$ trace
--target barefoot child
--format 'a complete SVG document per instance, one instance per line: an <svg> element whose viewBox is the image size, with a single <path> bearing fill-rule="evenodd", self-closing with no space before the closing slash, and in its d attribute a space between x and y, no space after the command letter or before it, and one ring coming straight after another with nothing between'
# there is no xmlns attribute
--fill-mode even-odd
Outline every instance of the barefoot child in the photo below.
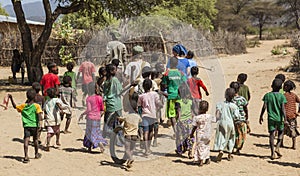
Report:
<svg viewBox="0 0 300 176"><path fill-rule="evenodd" d="M150 145L152 140L153 134L154 125L157 120L156 115L157 110L163 106L160 101L159 96L157 92L151 91L152 85L152 80L146 78L143 82L143 88L145 92L146 93L140 94L138 100L138 104L142 109L142 119L143 133L145 145L145 154L146 156L151 154Z"/></svg>
<svg viewBox="0 0 300 176"><path fill-rule="evenodd" d="M41 87L40 83L36 82L35 81L32 85L32 90L33 88L36 92L36 96L34 100L34 102L40 105L42 109L44 106L45 100L44 96L42 96L39 92L41 91ZM40 145L41 143L40 137L42 130L42 129L44 126L43 121L40 121L40 125L39 128L40 126L38 133L38 139Z"/></svg>
<svg viewBox="0 0 300 176"><path fill-rule="evenodd" d="M103 153L104 151L104 146L107 145L107 141L102 137L102 134L100 129L101 123L101 117L103 113L104 109L104 107L103 100L101 96L96 94L95 85L89 83L88 88L88 96L86 100L86 104L87 108L85 112L81 114L79 120L82 120L84 115L86 115L86 128L85 135L83 143L84 147L87 147L90 153L93 147L93 149L98 147L100 148L100 152Z"/></svg>
<svg viewBox="0 0 300 176"><path fill-rule="evenodd" d="M289 80L284 83L283 89L285 92L284 96L286 97L287 102L285 105L286 115L288 124L286 125L284 134L285 133L288 136L292 138L292 149L296 150L296 137L300 134L297 129L297 118L298 114L296 108L296 103L300 103L300 99L299 98L295 93L292 92L290 92L296 88L295 83ZM283 138L282 141L283 143Z"/></svg>
<svg viewBox="0 0 300 176"><path fill-rule="evenodd" d="M29 89L26 93L27 99L26 103L16 106L16 105L11 94L8 95L12 103L12 105L16 110L22 114L22 119L24 131L24 152L25 156L23 160L24 164L29 162L28 152L28 148L30 137L31 136L33 136L33 140L35 151L35 158L38 159L42 156L41 155L38 151L39 146L38 141L38 133L39 123L42 119L42 111L40 105L39 105L33 102L36 96L36 91L32 89Z"/></svg>
<svg viewBox="0 0 300 176"><path fill-rule="evenodd" d="M240 154L240 151L242 148L246 139L247 129L248 113L248 109L247 107L248 103L246 99L238 94L240 86L238 82L233 82L230 84L230 88L233 88L235 91L235 95L231 102L235 103L238 106L240 115L240 117L234 119L235 132L236 136L235 146L236 150L236 154Z"/></svg>
<svg viewBox="0 0 300 176"><path fill-rule="evenodd" d="M204 160L206 165L210 163L210 142L211 134L212 122L214 122L217 120L211 115L205 113L208 111L209 105L207 101L204 100L199 103L199 114L195 114L197 115L193 118L193 127L192 131L190 135L190 139L194 137L195 130L196 132L196 136L195 138L196 142L194 158L194 163L199 162L199 166L203 166L203 164Z"/></svg>
<svg viewBox="0 0 300 176"><path fill-rule="evenodd" d="M66 117L66 122L64 131L63 131L65 134L70 133L69 128L71 122L72 114L72 108L74 104L73 103L74 99L76 102L76 98L73 97L76 93L74 89L71 87L72 83L72 78L69 76L64 76L63 79L63 84L59 89L60 94L60 98L64 104L66 108L66 110L64 110L64 114L61 114L62 119L62 121L65 113Z"/></svg>
<svg viewBox="0 0 300 176"><path fill-rule="evenodd" d="M73 105L72 103L72 107L76 107L76 103L77 99L76 100L77 93L77 89L76 74L73 70L74 66L74 62L68 62L66 66L68 71L65 72L63 76L63 77L68 76L70 76L72 81L71 84L72 89L73 87L74 92L72 96L73 100L72 101Z"/></svg>
<svg viewBox="0 0 300 176"><path fill-rule="evenodd" d="M218 103L216 109L216 117L218 121L215 138L214 146L214 150L219 151L219 153L217 157L217 162L219 162L222 160L223 152L224 151L228 152L228 158L226 158L230 161L233 159L232 154L233 149L235 144L235 131L234 126L233 119L237 118L237 120L240 116L239 112L239 108L233 103L232 102L232 98L233 100L235 94L235 90L231 88L227 88L225 92L225 101L221 103Z"/></svg>
<svg viewBox="0 0 300 176"><path fill-rule="evenodd" d="M247 74L243 73L240 73L238 76L237 81L240 85L240 88L238 94L239 95L243 97L247 100L247 102L250 100L251 96L249 89L249 88L245 83L247 80Z"/></svg>
<svg viewBox="0 0 300 176"><path fill-rule="evenodd" d="M284 127L284 123L287 123L286 118L285 110L285 106L284 106L287 102L287 101L284 95L280 93L279 92L282 86L283 81L277 78L273 80L272 85L272 92L270 92L264 95L263 100L264 104L263 104L260 116L259 123L262 124L263 120L263 116L266 109L267 109L268 117L268 130L270 135L269 138L270 145L271 151L271 160L275 159L275 152L279 158L282 157L281 153L279 152L279 148L282 142L282 139ZM278 132L278 138L276 146L276 150L274 152L274 142L276 129Z"/></svg>
<svg viewBox="0 0 300 176"><path fill-rule="evenodd" d="M60 128L61 118L61 114L65 108L63 107L64 105L60 98L55 98L56 94L56 89L54 88L50 88L48 89L47 90L47 95L48 95L50 99L48 99L45 103L44 111L45 115L45 125L47 128L47 138L46 151L50 151L50 141L53 136L56 135L56 145L59 146L61 145L59 140L60 138Z"/></svg>

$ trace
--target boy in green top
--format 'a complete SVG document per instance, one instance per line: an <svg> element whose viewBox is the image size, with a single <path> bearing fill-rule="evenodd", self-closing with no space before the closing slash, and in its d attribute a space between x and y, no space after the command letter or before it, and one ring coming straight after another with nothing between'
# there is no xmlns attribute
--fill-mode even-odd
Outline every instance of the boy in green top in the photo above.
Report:
<svg viewBox="0 0 300 176"><path fill-rule="evenodd" d="M161 84L161 86L163 90L167 89L167 100L168 98L167 105L167 116L171 121L172 127L175 133L175 128L176 120L175 118L178 114L177 109L178 111L178 102L176 101L180 100L180 97L178 91L179 87L187 80L183 73L181 72L176 68L178 64L178 60L176 57L172 57L171 59L170 57L170 69L166 71L166 72L163 76Z"/></svg>
<svg viewBox="0 0 300 176"><path fill-rule="evenodd" d="M28 152L28 148L30 137L31 136L33 136L33 139L35 151L35 158L38 159L42 156L41 155L38 151L38 133L39 123L42 119L42 111L40 105L35 103L34 102L36 95L36 91L33 89L29 89L26 93L27 99L26 103L16 106L16 105L11 94L8 95L12 103L12 105L16 110L22 114L22 119L24 130L24 152L25 156L23 162L24 163L28 163L29 161Z"/></svg>
<svg viewBox="0 0 300 176"><path fill-rule="evenodd" d="M68 76L70 76L72 80L71 86L74 90L75 93L73 95L73 100L72 100L74 103L73 104L75 108L76 106L75 102L77 101L76 97L77 95L77 86L76 86L77 84L76 79L77 81L76 77L76 73L73 71L74 65L74 63L72 62L68 62L66 66L68 71L65 72L63 76L63 77Z"/></svg>
<svg viewBox="0 0 300 176"><path fill-rule="evenodd" d="M274 79L272 83L272 87L273 91L268 93L264 95L263 99L264 103L261 112L259 123L262 124L263 120L263 116L266 109L267 109L268 117L268 130L270 134L269 138L271 151L271 160L275 159L275 153L278 155L278 158L282 157L281 153L279 152L279 148L282 142L283 132L284 128L284 124L287 123L287 122L284 105L287 101L284 95L280 93L279 92L282 86L282 80L278 79ZM276 129L278 132L278 138L275 152L274 154L274 145L275 133Z"/></svg>
<svg viewBox="0 0 300 176"><path fill-rule="evenodd" d="M103 91L106 108L104 119L105 124L104 126L103 133L103 137L105 137L107 132L107 126L111 128L115 126L112 124L107 124L107 120L111 117L115 119L117 122L117 118L122 116L122 107L121 96L122 86L118 79L115 76L117 70L114 64L108 64L107 66L106 64L107 77L106 81L104 83L104 89Z"/></svg>

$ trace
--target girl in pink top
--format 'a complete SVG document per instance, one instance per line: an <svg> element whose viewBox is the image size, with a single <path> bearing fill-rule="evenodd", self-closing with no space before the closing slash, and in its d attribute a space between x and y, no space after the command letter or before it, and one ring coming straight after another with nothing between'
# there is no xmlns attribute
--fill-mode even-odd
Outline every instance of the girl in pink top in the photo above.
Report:
<svg viewBox="0 0 300 176"><path fill-rule="evenodd" d="M107 145L107 141L103 138L101 130L100 131L101 115L102 115L104 110L104 106L102 97L96 94L95 93L95 85L91 84L88 87L88 93L89 95L86 101L87 108L85 112L81 114L79 120L83 119L83 116L86 115L86 128L85 135L83 143L84 146L88 148L89 152L91 152L91 149L94 148L100 147L100 153L104 152L104 146Z"/></svg>

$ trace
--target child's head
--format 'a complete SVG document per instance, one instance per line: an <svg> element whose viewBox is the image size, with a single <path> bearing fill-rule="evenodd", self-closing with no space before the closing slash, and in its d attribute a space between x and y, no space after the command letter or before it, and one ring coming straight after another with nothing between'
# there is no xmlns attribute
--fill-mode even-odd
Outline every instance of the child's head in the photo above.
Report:
<svg viewBox="0 0 300 176"><path fill-rule="evenodd" d="M48 88L50 89L46 89L48 90L46 91L48 96L51 98L55 98L56 94L56 89L54 88Z"/></svg>
<svg viewBox="0 0 300 176"><path fill-rule="evenodd" d="M109 65L106 65L106 69L107 75L114 76L115 76L117 70L116 69L115 65L111 64L107 64Z"/></svg>
<svg viewBox="0 0 300 176"><path fill-rule="evenodd" d="M234 89L236 94L239 92L240 86L239 82L231 82L230 84L230 88L233 88Z"/></svg>
<svg viewBox="0 0 300 176"><path fill-rule="evenodd" d="M87 61L91 61L92 60L92 56L91 52L87 52L86 55L86 59Z"/></svg>
<svg viewBox="0 0 300 176"><path fill-rule="evenodd" d="M116 66L117 69L120 63L119 59L113 59L111 62L112 64Z"/></svg>
<svg viewBox="0 0 300 176"><path fill-rule="evenodd" d="M68 62L66 66L67 69L70 73L72 71L74 67L74 63L72 62Z"/></svg>
<svg viewBox="0 0 300 176"><path fill-rule="evenodd" d="M95 94L96 92L96 85L92 82L93 83L89 83L88 86L88 95L90 96Z"/></svg>
<svg viewBox="0 0 300 176"><path fill-rule="evenodd" d="M285 82L285 78L286 80L285 75L281 74L277 74L275 77L275 79L279 79L282 80L282 83Z"/></svg>
<svg viewBox="0 0 300 176"><path fill-rule="evenodd" d="M63 86L67 87L71 87L72 83L72 78L69 76L64 76L63 79Z"/></svg>
<svg viewBox="0 0 300 176"><path fill-rule="evenodd" d="M142 77L145 78L149 78L151 74L151 70L152 71L150 67L148 66L144 66L146 67L142 68Z"/></svg>
<svg viewBox="0 0 300 176"><path fill-rule="evenodd" d="M155 68L157 72L161 73L165 71L165 69L163 63L159 62L155 64Z"/></svg>
<svg viewBox="0 0 300 176"><path fill-rule="evenodd" d="M199 73L199 68L195 66L194 65L191 69L191 75L194 76L198 75Z"/></svg>
<svg viewBox="0 0 300 176"><path fill-rule="evenodd" d="M27 102L33 101L35 99L37 92L36 94L36 90L32 89L28 89L30 90L27 90L26 94L27 100Z"/></svg>
<svg viewBox="0 0 300 176"><path fill-rule="evenodd" d="M294 82L290 80L288 80L284 83L283 88L285 92L290 92L292 90L296 89L296 86Z"/></svg>
<svg viewBox="0 0 300 176"><path fill-rule="evenodd" d="M227 88L225 92L225 97L226 101L231 102L232 98L233 99L235 95L235 90L232 88Z"/></svg>
<svg viewBox="0 0 300 176"><path fill-rule="evenodd" d="M145 92L149 92L151 90L152 86L152 80L148 79L145 79L143 82L143 87Z"/></svg>
<svg viewBox="0 0 300 176"><path fill-rule="evenodd" d="M191 97L190 89L189 88L187 84L184 83L180 85L179 90L179 96L183 99L190 99Z"/></svg>
<svg viewBox="0 0 300 176"><path fill-rule="evenodd" d="M47 64L47 66L49 73L58 74L58 68L56 64L57 63L51 62Z"/></svg>
<svg viewBox="0 0 300 176"><path fill-rule="evenodd" d="M283 81L281 79L275 78L273 81L271 86L273 90L273 92L279 92L279 91L282 87Z"/></svg>
<svg viewBox="0 0 300 176"><path fill-rule="evenodd" d="M200 100L199 107L199 113L202 114L206 113L207 112L209 107L209 103L207 101L203 100L201 102Z"/></svg>
<svg viewBox="0 0 300 176"><path fill-rule="evenodd" d="M171 57L170 60L170 68L176 68L178 64L178 59L175 57Z"/></svg>
<svg viewBox="0 0 300 176"><path fill-rule="evenodd" d="M238 76L237 80L240 84L244 84L244 83L247 79L247 74L243 73L240 73Z"/></svg>
<svg viewBox="0 0 300 176"><path fill-rule="evenodd" d="M188 59L193 59L194 55L194 53L193 52L189 50L186 57Z"/></svg>
<svg viewBox="0 0 300 176"><path fill-rule="evenodd" d="M98 71L99 76L101 77L106 76L107 72L105 67L100 67Z"/></svg>
<svg viewBox="0 0 300 176"><path fill-rule="evenodd" d="M35 93L39 93L40 89L41 91L41 86L39 82L35 82L33 83L32 84L32 89L33 89L37 92Z"/></svg>

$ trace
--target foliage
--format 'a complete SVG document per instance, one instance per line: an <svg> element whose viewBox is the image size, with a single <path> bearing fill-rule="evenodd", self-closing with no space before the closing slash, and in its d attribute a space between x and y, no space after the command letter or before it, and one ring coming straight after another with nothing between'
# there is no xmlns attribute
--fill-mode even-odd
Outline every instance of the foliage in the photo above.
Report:
<svg viewBox="0 0 300 176"><path fill-rule="evenodd" d="M300 23L299 19L300 15L300 1L298 0L277 0L277 4L283 8L284 10L283 12L285 16L286 21L284 22L289 25L290 24L295 24L295 25L299 31L300 29Z"/></svg>
<svg viewBox="0 0 300 176"><path fill-rule="evenodd" d="M2 8L1 2L0 4L0 15L3 15L8 16L9 15L4 8Z"/></svg>
<svg viewBox="0 0 300 176"><path fill-rule="evenodd" d="M289 51L287 50L288 49L280 45L276 45L276 47L275 45L271 51L272 55L285 55L289 54Z"/></svg>

